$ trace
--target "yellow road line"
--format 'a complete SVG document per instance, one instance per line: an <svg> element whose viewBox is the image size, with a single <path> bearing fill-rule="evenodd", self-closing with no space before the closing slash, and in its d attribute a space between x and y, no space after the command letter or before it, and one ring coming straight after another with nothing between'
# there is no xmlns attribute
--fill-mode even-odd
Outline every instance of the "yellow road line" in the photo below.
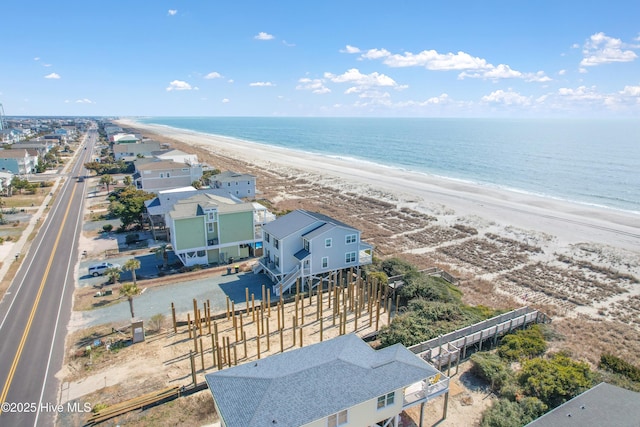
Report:
<svg viewBox="0 0 640 427"><path fill-rule="evenodd" d="M45 272L36 297L28 320L10 370L1 395L0 396L0 403L4 403L10 387L27 338L40 301L41 296L52 265L55 254L72 204L73 194L70 198L66 211L64 215L60 229L55 241ZM2 414L2 409L0 406L0 414Z"/></svg>

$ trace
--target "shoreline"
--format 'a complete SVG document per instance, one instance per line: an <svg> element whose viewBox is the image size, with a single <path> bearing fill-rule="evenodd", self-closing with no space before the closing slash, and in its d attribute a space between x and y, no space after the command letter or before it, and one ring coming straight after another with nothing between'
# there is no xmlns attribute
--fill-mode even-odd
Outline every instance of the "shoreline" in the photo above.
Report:
<svg viewBox="0 0 640 427"><path fill-rule="evenodd" d="M357 164L373 168L419 175L423 176L427 179L442 180L449 182L466 184L495 190L522 194L572 204L628 214L637 215L640 222L640 206L624 206L609 205L598 200L574 198L570 195L549 193L542 189L529 189L489 180L485 181L471 177L448 175L446 171L435 172L430 170L423 170L416 165L410 166L399 163L389 164L379 160L372 160L368 158L361 158L356 154L317 152L308 147L296 148L282 146L277 141L265 142L237 136L229 136L207 131L176 127L171 125L154 123L144 123L135 118L128 119L122 119L131 122L140 127L148 126L162 128L169 132L183 132L199 137L205 137L218 138L234 144L247 144L266 149L279 149L290 152L296 155L306 156L310 155L319 158ZM605 195L594 195L596 199L606 198Z"/></svg>
<svg viewBox="0 0 640 427"><path fill-rule="evenodd" d="M116 121L122 126L160 135L223 156L267 169L277 168L293 176L303 173L315 175L325 184L335 178L345 185L357 185L364 186L401 205L438 217L446 222L454 217L477 216L502 225L537 231L556 237L561 246L589 242L626 249L640 254L640 215L627 211L572 202L515 190L500 188L417 172L387 167L380 174L380 167L372 162L358 161L356 169L350 160L273 146L266 144L159 125L144 124L130 119L121 119ZM260 176L257 177L259 189Z"/></svg>

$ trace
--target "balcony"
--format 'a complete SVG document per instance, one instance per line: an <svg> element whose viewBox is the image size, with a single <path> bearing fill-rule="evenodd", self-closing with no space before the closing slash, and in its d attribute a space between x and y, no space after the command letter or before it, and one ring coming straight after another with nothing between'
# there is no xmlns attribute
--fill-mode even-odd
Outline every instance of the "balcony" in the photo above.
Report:
<svg viewBox="0 0 640 427"><path fill-rule="evenodd" d="M215 239L208 239L207 244L208 242L208 246L215 246L219 244L219 239L217 238L213 238Z"/></svg>
<svg viewBox="0 0 640 427"><path fill-rule="evenodd" d="M404 393L403 408L406 408L421 403L426 402L447 392L449 388L449 378L439 372L433 376L419 382L413 384L405 389Z"/></svg>

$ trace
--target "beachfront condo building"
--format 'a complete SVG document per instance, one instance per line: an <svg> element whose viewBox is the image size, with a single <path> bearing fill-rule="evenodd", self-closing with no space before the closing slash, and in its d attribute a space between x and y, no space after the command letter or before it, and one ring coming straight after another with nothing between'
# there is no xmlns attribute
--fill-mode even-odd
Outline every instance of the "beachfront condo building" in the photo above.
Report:
<svg viewBox="0 0 640 427"><path fill-rule="evenodd" d="M313 288L337 271L351 269L356 270L360 267L372 263L373 247L360 239L361 232L357 229L320 213L303 210L295 210L262 227L263 256L254 268L254 272L265 272L274 282L272 290L277 295L289 291L299 278L303 288L308 287Z"/></svg>
<svg viewBox="0 0 640 427"><path fill-rule="evenodd" d="M257 203L247 203L225 196L207 193L199 193L190 197L176 201L165 215L165 222L174 253L185 266L232 263L255 255L262 242L261 226L275 218L265 207Z"/></svg>
<svg viewBox="0 0 640 427"><path fill-rule="evenodd" d="M369 426L399 427L401 411L420 404L422 410L427 402L449 392L449 378L399 343L376 351L355 334L348 334L305 347L285 352L205 375L222 427L302 426L306 427Z"/></svg>

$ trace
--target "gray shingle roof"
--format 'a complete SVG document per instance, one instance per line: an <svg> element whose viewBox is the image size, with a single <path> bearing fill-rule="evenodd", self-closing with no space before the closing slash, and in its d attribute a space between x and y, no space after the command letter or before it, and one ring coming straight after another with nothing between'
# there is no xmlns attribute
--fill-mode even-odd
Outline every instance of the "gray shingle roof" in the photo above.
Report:
<svg viewBox="0 0 640 427"><path fill-rule="evenodd" d="M297 426L318 420L345 409L415 383L438 373L436 369L399 344L376 351L354 334L349 334L303 348L274 355L264 359L205 375L206 380L215 400L220 416L228 427L244 427L273 426L274 419L278 426Z"/></svg>
<svg viewBox="0 0 640 427"><path fill-rule="evenodd" d="M601 383L579 395L530 423L525 427L554 427L559 426L574 427L600 427L605 426L628 427L640 427L640 393L631 391L606 383Z"/></svg>
<svg viewBox="0 0 640 427"><path fill-rule="evenodd" d="M284 238L317 222L319 227L325 224L329 224L335 226L340 226L355 230L355 228L334 219L328 216L314 212L303 210L295 210L263 226L263 230L278 239Z"/></svg>

